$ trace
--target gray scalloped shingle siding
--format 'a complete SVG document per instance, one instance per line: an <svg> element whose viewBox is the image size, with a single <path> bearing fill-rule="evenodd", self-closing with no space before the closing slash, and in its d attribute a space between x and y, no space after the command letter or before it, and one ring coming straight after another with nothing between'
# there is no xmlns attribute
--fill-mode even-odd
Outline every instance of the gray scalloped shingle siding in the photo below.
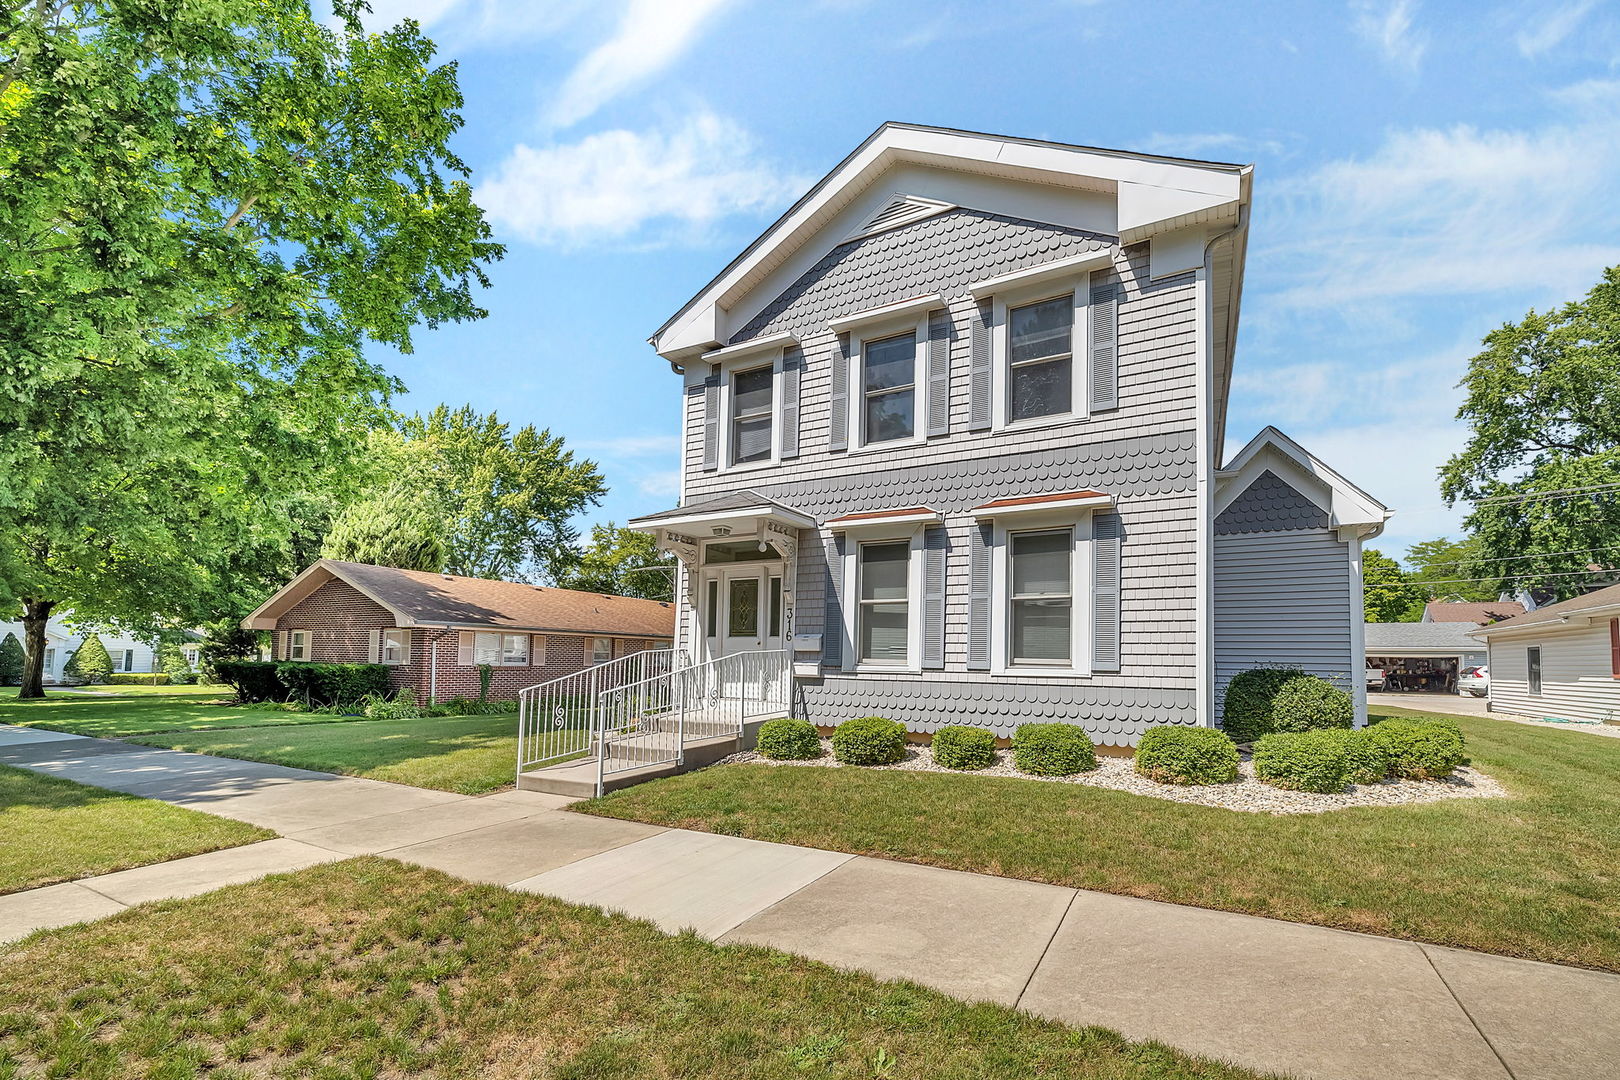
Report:
<svg viewBox="0 0 1620 1080"><path fill-rule="evenodd" d="M1326 528L1329 520L1326 512L1268 469L1263 473L1215 519L1214 530L1216 535L1285 531L1308 528Z"/></svg>

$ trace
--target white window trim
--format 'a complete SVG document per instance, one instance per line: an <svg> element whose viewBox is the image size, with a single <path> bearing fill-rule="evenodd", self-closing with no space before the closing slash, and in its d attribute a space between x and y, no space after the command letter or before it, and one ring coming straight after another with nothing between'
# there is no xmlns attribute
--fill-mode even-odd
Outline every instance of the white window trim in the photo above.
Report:
<svg viewBox="0 0 1620 1080"><path fill-rule="evenodd" d="M310 645L310 630L289 630L288 635L287 660L307 661L309 657ZM302 655L296 655L302 651Z"/></svg>
<svg viewBox="0 0 1620 1080"><path fill-rule="evenodd" d="M924 527L916 524L876 525L848 532L842 559L843 593L842 614L843 652L843 670L847 672L876 674L921 673L922 667L924 560ZM859 655L858 623L859 611L859 555L861 543L905 540L909 542L907 588L907 659L905 664L862 664Z"/></svg>
<svg viewBox="0 0 1620 1080"><path fill-rule="evenodd" d="M410 631L402 628L385 628L380 632L378 648L378 662L386 666L402 666L408 664L410 660L411 644ZM387 649L389 635L402 635L402 640L400 644L400 658L392 660L387 659Z"/></svg>
<svg viewBox="0 0 1620 1080"><path fill-rule="evenodd" d="M591 667L610 662L613 658L613 639L609 636L596 635L588 638L586 644L586 656L590 663ZM595 646L598 641L608 643L608 657L604 660L596 660L595 655Z"/></svg>
<svg viewBox="0 0 1620 1080"><path fill-rule="evenodd" d="M1076 276L1045 280L1031 286L999 292L994 295L991 334L992 402L992 430L1022 431L1089 420L1090 372L1089 271ZM1016 422L1010 421L1010 337L1009 310L1073 292L1073 322L1071 348L1071 382L1072 406L1070 411Z"/></svg>
<svg viewBox="0 0 1620 1080"><path fill-rule="evenodd" d="M477 667L486 664L491 667L531 667L530 659L532 654L532 636L526 633L517 633L506 631L473 631L472 654L473 666ZM519 662L508 662L505 657L505 641L506 637L521 637L524 641L524 659ZM479 637L494 636L497 640L495 651L497 659L493 661L480 661L479 656Z"/></svg>
<svg viewBox="0 0 1620 1080"><path fill-rule="evenodd" d="M721 418L717 464L717 472L735 474L772 468L782 461L782 441L783 367L786 348L778 345L772 348L753 348L722 362L719 401ZM769 366L772 372L770 416L771 422L771 453L767 458L739 463L732 463L734 378L737 373L756 370Z"/></svg>
<svg viewBox="0 0 1620 1080"><path fill-rule="evenodd" d="M859 329L850 331L849 368L846 384L848 421L847 452L851 454L869 453L922 444L926 441L926 423L928 403L928 341L930 308L922 312L920 318L910 313L888 320L863 323ZM865 344L909 333L914 333L913 401L913 433L910 437L867 443L865 430L866 398L864 386Z"/></svg>
<svg viewBox="0 0 1620 1080"><path fill-rule="evenodd" d="M1093 620L1095 601L1092 529L1094 516L1091 510L1071 510L1042 514L1020 513L996 520L993 525L991 611L991 676L1023 679L1092 677ZM1071 588L1073 600L1071 608L1071 665L1016 665L1010 661L1011 606L1010 583L1010 533L1050 531L1067 527L1071 530Z"/></svg>

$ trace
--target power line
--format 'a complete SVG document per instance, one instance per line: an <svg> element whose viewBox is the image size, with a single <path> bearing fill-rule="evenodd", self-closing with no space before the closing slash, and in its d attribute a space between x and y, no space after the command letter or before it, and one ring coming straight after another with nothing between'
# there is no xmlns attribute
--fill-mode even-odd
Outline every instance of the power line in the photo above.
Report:
<svg viewBox="0 0 1620 1080"><path fill-rule="evenodd" d="M1604 484L1562 489L1554 489L1544 492L1530 492L1486 497L1477 501L1475 505L1499 505L1543 499L1558 499L1576 497L1580 495L1620 488L1620 482L1612 482Z"/></svg>
<svg viewBox="0 0 1620 1080"><path fill-rule="evenodd" d="M1420 568L1425 568L1449 565L1469 565L1525 559L1546 558L1568 555L1588 554L1598 552L1620 550L1620 545L1608 545L1610 546L1549 553L1533 553L1524 555L1488 558L1449 560L1438 562L1427 562L1416 564Z"/></svg>
<svg viewBox="0 0 1620 1080"><path fill-rule="evenodd" d="M1417 589L1433 585L1490 582L1509 580L1516 576L1536 579L1603 574L1620 574L1620 570L1607 569L1549 573L1510 575L1482 578L1430 580L1423 580L1402 582L1370 583L1363 584L1366 589L1383 589L1394 588Z"/></svg>

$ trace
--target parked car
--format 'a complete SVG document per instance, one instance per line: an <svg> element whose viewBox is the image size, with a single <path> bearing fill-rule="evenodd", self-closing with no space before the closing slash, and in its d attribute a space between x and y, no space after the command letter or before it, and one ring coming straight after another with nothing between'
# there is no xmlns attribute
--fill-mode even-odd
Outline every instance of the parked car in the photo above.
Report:
<svg viewBox="0 0 1620 1080"><path fill-rule="evenodd" d="M1488 667L1483 666L1465 669L1459 678L1458 685L1459 691L1468 693L1476 697L1485 697L1489 689Z"/></svg>
<svg viewBox="0 0 1620 1080"><path fill-rule="evenodd" d="M1371 691L1384 691L1387 684L1387 674L1384 669L1370 667L1366 668L1366 690Z"/></svg>

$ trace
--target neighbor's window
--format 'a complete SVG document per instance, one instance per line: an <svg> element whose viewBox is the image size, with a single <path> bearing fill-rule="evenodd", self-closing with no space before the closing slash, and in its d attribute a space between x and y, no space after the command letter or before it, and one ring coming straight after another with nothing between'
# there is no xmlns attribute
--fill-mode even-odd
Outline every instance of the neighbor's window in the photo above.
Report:
<svg viewBox="0 0 1620 1080"><path fill-rule="evenodd" d="M591 646L592 664L599 664L605 663L611 660L613 652L613 642L611 638L605 637L597 637L592 639Z"/></svg>
<svg viewBox="0 0 1620 1080"><path fill-rule="evenodd" d="M387 629L382 632L381 641L381 663L391 665L405 664L409 655L409 631L398 629Z"/></svg>
<svg viewBox="0 0 1620 1080"><path fill-rule="evenodd" d="M505 666L525 666L528 661L528 634L504 634L489 632L478 632L474 640L474 663L478 665Z"/></svg>
<svg viewBox="0 0 1620 1080"><path fill-rule="evenodd" d="M1066 665L1071 663L1073 542L1069 529L1011 534L1010 540L1010 632L1009 659L1016 664L1043 665Z"/></svg>
<svg viewBox="0 0 1620 1080"><path fill-rule="evenodd" d="M912 332L863 344L864 442L873 443L911 437L915 428L916 333Z"/></svg>
<svg viewBox="0 0 1620 1080"><path fill-rule="evenodd" d="M731 462L736 464L769 459L772 454L773 366L766 366L736 373L732 377Z"/></svg>
<svg viewBox="0 0 1620 1080"><path fill-rule="evenodd" d="M1542 692L1542 651L1540 647L1529 647L1527 651L1527 683L1529 695L1540 696Z"/></svg>
<svg viewBox="0 0 1620 1080"><path fill-rule="evenodd" d="M308 630L291 630L289 634L287 660L308 660Z"/></svg>
<svg viewBox="0 0 1620 1080"><path fill-rule="evenodd" d="M861 664L904 665L908 659L908 598L910 542L901 541L862 544L857 570L859 603L857 632Z"/></svg>
<svg viewBox="0 0 1620 1080"><path fill-rule="evenodd" d="M1009 397L1008 421L1015 422L1072 412L1074 298L1071 294L1008 310Z"/></svg>

